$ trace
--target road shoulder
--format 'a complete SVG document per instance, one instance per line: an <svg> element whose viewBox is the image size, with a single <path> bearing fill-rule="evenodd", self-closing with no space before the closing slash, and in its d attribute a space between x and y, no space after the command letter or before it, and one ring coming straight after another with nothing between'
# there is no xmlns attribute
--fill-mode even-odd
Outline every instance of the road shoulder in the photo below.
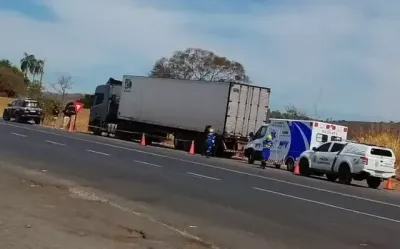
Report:
<svg viewBox="0 0 400 249"><path fill-rule="evenodd" d="M108 248L151 248L155 249L180 248L200 249L213 247L211 245L195 237L156 221L123 207L104 198L100 198L89 189L64 180L58 179L47 172L33 171L14 166L5 165L0 163L0 197L2 201L0 207L0 248L83 248L87 249Z"/></svg>

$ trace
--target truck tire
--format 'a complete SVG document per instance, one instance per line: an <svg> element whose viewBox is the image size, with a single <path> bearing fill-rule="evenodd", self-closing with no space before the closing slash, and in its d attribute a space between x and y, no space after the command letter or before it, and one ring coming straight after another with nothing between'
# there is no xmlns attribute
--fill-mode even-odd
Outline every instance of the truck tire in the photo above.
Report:
<svg viewBox="0 0 400 249"><path fill-rule="evenodd" d="M327 176L325 177L329 180L327 181L335 182L338 178L338 176L334 174L329 173L325 175Z"/></svg>
<svg viewBox="0 0 400 249"><path fill-rule="evenodd" d="M35 124L39 125L41 120L40 118L35 118L34 120Z"/></svg>
<svg viewBox="0 0 400 249"><path fill-rule="evenodd" d="M367 183L368 187L375 189L377 189L380 185L382 181L381 178L375 177L368 177L367 179Z"/></svg>
<svg viewBox="0 0 400 249"><path fill-rule="evenodd" d="M295 163L293 159L292 158L288 158L286 161L286 163L287 171L294 172L294 167L295 167L294 163Z"/></svg>
<svg viewBox="0 0 400 249"><path fill-rule="evenodd" d="M352 176L351 173L350 168L347 163L342 163L339 167L338 177L339 181L339 183L348 185L350 184L352 180Z"/></svg>
<svg viewBox="0 0 400 249"><path fill-rule="evenodd" d="M254 164L255 160L255 154L253 150L251 150L250 152L249 150L248 160L248 164Z"/></svg>

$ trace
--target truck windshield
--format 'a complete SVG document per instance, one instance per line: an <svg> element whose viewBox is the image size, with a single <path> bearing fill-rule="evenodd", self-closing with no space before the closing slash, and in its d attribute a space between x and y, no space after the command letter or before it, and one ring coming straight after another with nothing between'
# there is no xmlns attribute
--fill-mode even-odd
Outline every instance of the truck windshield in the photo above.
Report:
<svg viewBox="0 0 400 249"><path fill-rule="evenodd" d="M103 103L104 99L104 93L95 93L94 100L94 105L98 105L102 103Z"/></svg>

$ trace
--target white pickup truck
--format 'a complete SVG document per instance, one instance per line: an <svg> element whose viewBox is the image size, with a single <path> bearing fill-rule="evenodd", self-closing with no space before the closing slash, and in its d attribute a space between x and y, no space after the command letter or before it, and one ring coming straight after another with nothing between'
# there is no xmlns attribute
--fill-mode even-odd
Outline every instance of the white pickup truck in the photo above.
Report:
<svg viewBox="0 0 400 249"><path fill-rule="evenodd" d="M367 183L370 188L378 188L382 180L395 177L395 156L392 150L387 148L372 145L353 142L328 142L316 147L302 153L299 158L299 168L300 174L305 176L316 175L321 176L325 174L328 180L333 181L339 180L341 184L350 184L353 179L358 181L367 180Z"/></svg>

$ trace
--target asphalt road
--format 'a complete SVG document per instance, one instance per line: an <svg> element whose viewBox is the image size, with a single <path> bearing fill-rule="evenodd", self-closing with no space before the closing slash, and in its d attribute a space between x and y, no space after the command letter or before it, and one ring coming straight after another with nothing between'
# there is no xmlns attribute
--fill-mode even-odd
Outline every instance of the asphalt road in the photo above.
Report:
<svg viewBox="0 0 400 249"><path fill-rule="evenodd" d="M366 248L393 249L399 247L400 219L400 197L398 193L353 186L346 186L317 179L300 177L281 170L271 169L262 170L241 162L212 158L208 159L197 155L189 155L183 152L140 145L106 138L47 129L42 127L13 123L5 123L0 121L0 160L21 165L28 168L46 170L90 186L112 193L143 205L148 213L165 222L186 230L216 244L222 248L279 248L335 249Z"/></svg>

